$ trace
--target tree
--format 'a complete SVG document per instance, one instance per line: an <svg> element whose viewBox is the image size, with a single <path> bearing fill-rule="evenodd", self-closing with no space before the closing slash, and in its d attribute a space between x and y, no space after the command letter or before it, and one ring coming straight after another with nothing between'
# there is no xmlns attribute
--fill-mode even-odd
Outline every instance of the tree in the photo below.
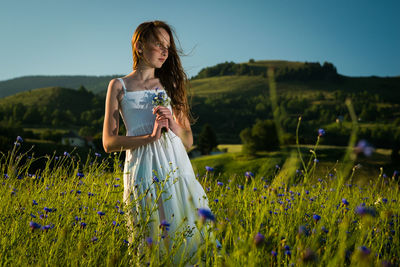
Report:
<svg viewBox="0 0 400 267"><path fill-rule="evenodd" d="M199 137L198 145L197 146L203 155L209 154L213 149L217 147L218 144L215 132L213 130L210 124L206 123L203 127Z"/></svg>
<svg viewBox="0 0 400 267"><path fill-rule="evenodd" d="M269 151L277 149L279 146L279 141L274 121L270 120L265 120L263 121L259 120L250 128L246 128L240 133L240 137L242 141L243 145L243 151L247 153L253 153L257 151Z"/></svg>

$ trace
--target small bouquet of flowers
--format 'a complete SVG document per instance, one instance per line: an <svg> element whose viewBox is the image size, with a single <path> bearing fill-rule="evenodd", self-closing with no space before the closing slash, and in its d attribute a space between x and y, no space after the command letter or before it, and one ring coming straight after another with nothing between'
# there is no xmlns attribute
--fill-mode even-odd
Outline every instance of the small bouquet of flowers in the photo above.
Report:
<svg viewBox="0 0 400 267"><path fill-rule="evenodd" d="M158 88L156 88L156 92L153 97L152 101L153 107L154 108L158 106L162 106L167 107L170 103L170 99L164 91L157 92ZM165 142L166 140L166 129L164 128L162 128L162 132L164 139Z"/></svg>

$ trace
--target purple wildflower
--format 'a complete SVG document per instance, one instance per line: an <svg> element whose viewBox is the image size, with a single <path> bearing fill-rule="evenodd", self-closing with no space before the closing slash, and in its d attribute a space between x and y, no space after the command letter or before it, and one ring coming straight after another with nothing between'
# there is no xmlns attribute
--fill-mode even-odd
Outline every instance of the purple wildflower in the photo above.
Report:
<svg viewBox="0 0 400 267"><path fill-rule="evenodd" d="M214 170L214 168L209 166L205 166L206 171L209 172L213 172Z"/></svg>
<svg viewBox="0 0 400 267"><path fill-rule="evenodd" d="M23 141L23 140L21 136L17 136L16 141L22 143Z"/></svg>
<svg viewBox="0 0 400 267"><path fill-rule="evenodd" d="M163 221L160 223L160 228L163 229L167 230L168 232L170 224L165 220L161 220Z"/></svg>
<svg viewBox="0 0 400 267"><path fill-rule="evenodd" d="M344 197L342 200L342 204L345 206L349 205L349 203Z"/></svg>
<svg viewBox="0 0 400 267"><path fill-rule="evenodd" d="M318 136L320 136L320 137L325 135L325 133L326 133L324 129L320 128L318 131Z"/></svg>
<svg viewBox="0 0 400 267"><path fill-rule="evenodd" d="M317 222L322 218L318 215L316 214L315 214L313 216L314 221Z"/></svg>
<svg viewBox="0 0 400 267"><path fill-rule="evenodd" d="M265 239L265 236L258 232L255 236L254 239L254 243L256 246L260 246L264 243Z"/></svg>
<svg viewBox="0 0 400 267"><path fill-rule="evenodd" d="M29 225L29 227L33 230L38 229L42 226L41 225L35 222L31 221Z"/></svg>
<svg viewBox="0 0 400 267"><path fill-rule="evenodd" d="M218 181L217 184L218 186L222 186L223 184L223 183Z"/></svg>
<svg viewBox="0 0 400 267"><path fill-rule="evenodd" d="M198 210L198 214L202 219L203 221L208 220L214 221L215 220L215 216L212 214L211 210L204 208L199 208Z"/></svg>

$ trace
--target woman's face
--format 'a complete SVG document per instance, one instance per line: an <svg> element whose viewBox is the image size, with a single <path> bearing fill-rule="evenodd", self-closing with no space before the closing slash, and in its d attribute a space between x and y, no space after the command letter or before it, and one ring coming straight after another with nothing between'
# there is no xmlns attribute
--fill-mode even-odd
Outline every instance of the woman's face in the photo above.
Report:
<svg viewBox="0 0 400 267"><path fill-rule="evenodd" d="M161 28L157 28L158 32L158 39L153 36L151 36L145 44L143 48L143 57L145 58L145 62L151 67L156 68L161 68L164 63L168 57L168 52L170 45L170 37L168 33L165 29Z"/></svg>

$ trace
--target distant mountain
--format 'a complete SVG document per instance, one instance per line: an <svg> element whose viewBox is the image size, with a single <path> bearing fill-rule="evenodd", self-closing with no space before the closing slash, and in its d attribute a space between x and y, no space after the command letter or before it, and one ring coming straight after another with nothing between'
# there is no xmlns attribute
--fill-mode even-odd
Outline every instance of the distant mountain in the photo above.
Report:
<svg viewBox="0 0 400 267"><path fill-rule="evenodd" d="M76 89L83 85L87 90L96 93L106 90L110 80L116 77L120 77L125 75L92 76L70 76L65 75L61 76L25 76L8 80L0 81L0 98L11 95L21 92L30 90L38 88L49 87L62 87Z"/></svg>

